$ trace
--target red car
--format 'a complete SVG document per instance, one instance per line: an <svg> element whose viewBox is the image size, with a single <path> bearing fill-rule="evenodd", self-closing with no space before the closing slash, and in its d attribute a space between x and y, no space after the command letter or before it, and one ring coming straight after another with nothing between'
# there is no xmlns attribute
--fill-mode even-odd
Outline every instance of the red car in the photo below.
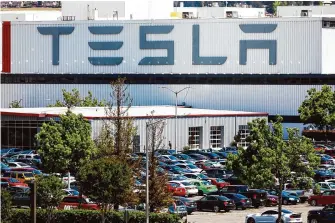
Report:
<svg viewBox="0 0 335 223"><path fill-rule="evenodd" d="M173 193L173 196L183 196L183 197L187 195L186 189L182 187L178 187L178 185L174 183L168 183L167 185L168 191Z"/></svg>
<svg viewBox="0 0 335 223"><path fill-rule="evenodd" d="M335 202L335 190L326 190L321 194L317 195L313 195L309 197L308 202L309 204L313 206L322 205L322 206L327 205L334 204Z"/></svg>
<svg viewBox="0 0 335 223"><path fill-rule="evenodd" d="M21 182L15 178L5 177L1 177L1 182L7 182L10 187L17 186L28 187L28 184Z"/></svg>
<svg viewBox="0 0 335 223"><path fill-rule="evenodd" d="M268 194L267 197L266 201L265 206L277 206L278 204L278 196Z"/></svg>
<svg viewBox="0 0 335 223"><path fill-rule="evenodd" d="M218 189L220 189L226 186L230 185L230 183L223 180L224 179L218 178L209 178L212 184L217 186Z"/></svg>
<svg viewBox="0 0 335 223"><path fill-rule="evenodd" d="M76 209L80 208L79 207L80 202L81 204L81 209L94 210L100 210L100 206L96 203L90 201L86 196L82 196L82 198L79 197L81 196L68 196L64 197L60 204L59 203L58 209L63 210ZM80 198L81 199L81 203L80 200Z"/></svg>

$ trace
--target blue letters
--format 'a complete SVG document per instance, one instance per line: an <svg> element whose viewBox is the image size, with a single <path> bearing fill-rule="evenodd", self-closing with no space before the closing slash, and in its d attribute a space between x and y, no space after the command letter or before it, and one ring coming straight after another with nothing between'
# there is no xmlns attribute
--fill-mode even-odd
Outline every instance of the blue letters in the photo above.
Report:
<svg viewBox="0 0 335 223"><path fill-rule="evenodd" d="M122 63L123 59L123 57L88 57L89 62L93 65L107 66L112 65L118 65ZM96 26L94 27L88 27L90 33L95 34L105 35L108 34L119 34L123 30L123 26ZM124 42L88 42L89 47L93 50L118 50L122 47L123 43Z"/></svg>
<svg viewBox="0 0 335 223"><path fill-rule="evenodd" d="M140 26L140 49L166 49L167 51L167 56L165 57L145 57L137 64L140 65L174 65L174 41L147 41L146 39L146 35L149 34L167 34L171 32L174 27L175 26L168 25L170 26Z"/></svg>
<svg viewBox="0 0 335 223"><path fill-rule="evenodd" d="M200 54L200 48L199 29L199 25L193 25L192 30L192 64L195 65L221 65L225 63L227 59L227 57L201 57Z"/></svg>
<svg viewBox="0 0 335 223"><path fill-rule="evenodd" d="M240 45L239 64L242 65L246 65L247 61L247 49L268 49L269 51L269 64L272 65L276 65L277 63L277 41L275 40L240 40ZM244 33L270 33L274 31L278 25L274 24L242 24L241 23L240 28Z"/></svg>
<svg viewBox="0 0 335 223"><path fill-rule="evenodd" d="M55 65L59 65L59 43L60 35L67 35L71 34L74 30L74 27L37 27L38 32L43 35L51 35L52 37L52 64Z"/></svg>

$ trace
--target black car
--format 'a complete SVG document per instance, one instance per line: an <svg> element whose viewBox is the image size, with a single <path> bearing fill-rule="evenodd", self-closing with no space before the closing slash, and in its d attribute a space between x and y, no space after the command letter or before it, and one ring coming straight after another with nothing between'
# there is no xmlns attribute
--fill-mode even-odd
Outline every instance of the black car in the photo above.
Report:
<svg viewBox="0 0 335 223"><path fill-rule="evenodd" d="M322 209L316 210L310 210L308 213L308 223L331 223L335 222L335 204L330 205L326 206Z"/></svg>
<svg viewBox="0 0 335 223"><path fill-rule="evenodd" d="M210 196L205 196L196 202L197 204L197 208L199 211L206 210L212 210L216 212L218 212L222 210L224 210L227 212L228 212L233 209L235 209L235 205L234 201L224 196L214 195L208 195Z"/></svg>
<svg viewBox="0 0 335 223"><path fill-rule="evenodd" d="M12 205L18 207L24 206L28 206L29 207L31 202L30 201L30 194L28 193L16 193L12 195Z"/></svg>
<svg viewBox="0 0 335 223"><path fill-rule="evenodd" d="M223 193L219 195L221 195L226 197L234 201L236 208L236 209L240 209L245 210L246 208L250 208L252 205L251 199L249 199L243 195L236 193Z"/></svg>
<svg viewBox="0 0 335 223"><path fill-rule="evenodd" d="M197 207L197 206L196 202L191 200L191 199L183 197L179 197L175 196L174 198L175 200L179 200L183 202L187 209L187 212L189 216L192 212L196 211Z"/></svg>
<svg viewBox="0 0 335 223"><path fill-rule="evenodd" d="M220 191L223 193L227 192L228 193L238 193L243 195L251 199L252 203L252 207L253 206L256 208L260 207L265 205L267 198L267 192L263 190L255 189L248 189L250 188L246 185L230 185Z"/></svg>
<svg viewBox="0 0 335 223"><path fill-rule="evenodd" d="M233 172L231 171L219 168L213 168L211 169L205 170L206 173L208 177L213 178L220 178L225 179L223 178L228 178L233 175Z"/></svg>

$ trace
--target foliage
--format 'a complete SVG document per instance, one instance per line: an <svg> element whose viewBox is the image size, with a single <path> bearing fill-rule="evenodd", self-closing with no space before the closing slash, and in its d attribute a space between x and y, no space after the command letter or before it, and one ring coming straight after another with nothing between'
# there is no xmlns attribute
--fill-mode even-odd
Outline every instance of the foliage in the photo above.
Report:
<svg viewBox="0 0 335 223"><path fill-rule="evenodd" d="M63 190L63 184L62 180L57 177L53 175L49 175L51 176L41 176L36 178L36 197L40 204L43 209L44 207L47 211L47 221L45 222L51 222L52 220L54 207L57 207L65 194Z"/></svg>
<svg viewBox="0 0 335 223"><path fill-rule="evenodd" d="M84 222L95 223L101 223L101 215L99 211L83 210L77 209L79 210L54 210L54 222L61 223L80 223ZM179 216L175 215L163 213L158 214L156 213L150 213L150 223L175 223L179 222ZM29 210L15 210L11 222L14 223L29 223L31 222ZM110 211L106 213L106 222L119 223L124 223L123 218L123 212ZM130 219L129 223L141 223L145 222L145 212L131 211L129 213ZM45 223L47 219L47 215L46 210L42 209L37 209L37 223Z"/></svg>
<svg viewBox="0 0 335 223"><path fill-rule="evenodd" d="M12 213L11 202L12 204L11 199L12 199L10 193L7 191L3 189L1 191L1 222L6 223L8 222L9 223L11 219Z"/></svg>
<svg viewBox="0 0 335 223"><path fill-rule="evenodd" d="M158 167L159 167L157 158L155 155L156 151L164 148L163 141L164 140L163 135L165 124L163 120L158 120L153 118L153 111L152 114L152 118L149 120L147 129L148 139L147 145L149 150L150 157L149 174L149 204L151 212L158 210L172 203L172 197L170 193L167 188L168 179L167 174L158 172ZM145 201L145 190L140 196L143 202Z"/></svg>
<svg viewBox="0 0 335 223"><path fill-rule="evenodd" d="M315 184L315 186L313 192L315 194L320 194L321 192L321 186L319 184Z"/></svg>
<svg viewBox="0 0 335 223"><path fill-rule="evenodd" d="M23 108L22 104L21 106L22 99L18 100L16 100L12 101L9 105L9 108Z"/></svg>
<svg viewBox="0 0 335 223"><path fill-rule="evenodd" d="M107 211L111 209L109 204L114 204L114 206L122 205L133 200L132 191L133 187L131 186L134 185L132 171L126 163L114 158L109 157L105 158L102 158L88 162L81 167L78 175L78 179L80 183L80 187L82 192L98 202L101 203L101 212L104 220L104 216Z"/></svg>
<svg viewBox="0 0 335 223"><path fill-rule="evenodd" d="M183 152L186 152L190 150L190 147L188 146L184 146L183 148Z"/></svg>
<svg viewBox="0 0 335 223"><path fill-rule="evenodd" d="M275 186L275 178L277 178L279 182L279 203L278 210L281 214L281 193L285 182L293 178L304 177L310 177L314 174L313 170L319 164L320 160L316 155L311 141L307 138L299 135L299 129L288 129L289 137L287 143L283 139L283 134L282 119L279 115L274 123L273 121L269 127L265 119L256 119L249 123L247 123L251 134L247 137L247 141L250 143L246 150L240 148L237 155L229 155L228 160L228 167L234 170L234 172L239 178L243 182L254 188L269 188ZM303 156L309 163L308 165L304 164L300 156ZM296 173L292 176L291 172L295 172Z"/></svg>
<svg viewBox="0 0 335 223"><path fill-rule="evenodd" d="M41 156L44 170L48 172L64 172L69 171L72 173L76 174L80 166L91 158L95 154L96 150L93 140L91 138L91 126L89 123L81 114L77 115L68 110L65 115L60 115L59 122L57 122L51 119L50 122L44 122L39 132L36 136L38 143L38 152Z"/></svg>
<svg viewBox="0 0 335 223"><path fill-rule="evenodd" d="M326 130L326 132L331 129L335 128L335 91L333 91L331 86L324 85L320 92L313 88L307 91L308 94L305 99L302 103L298 110L301 120L306 124L310 123L315 125L314 126L320 130ZM327 132L326 134L326 141L327 139Z"/></svg>
<svg viewBox="0 0 335 223"><path fill-rule="evenodd" d="M64 89L62 89L63 99L63 101L57 100L55 104L54 105L50 105L47 107L65 107L69 108L74 107L105 107L107 102L103 101L97 101L99 100L95 98L94 99L91 91L88 91L88 96L84 97L82 100L78 89L72 89L72 92L68 92Z"/></svg>

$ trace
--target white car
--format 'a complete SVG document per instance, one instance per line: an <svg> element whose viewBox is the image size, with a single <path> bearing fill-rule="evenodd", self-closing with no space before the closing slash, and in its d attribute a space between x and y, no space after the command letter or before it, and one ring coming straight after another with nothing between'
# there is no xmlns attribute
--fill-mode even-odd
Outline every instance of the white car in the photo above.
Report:
<svg viewBox="0 0 335 223"><path fill-rule="evenodd" d="M9 162L8 165L10 168L30 168L32 167L27 164L22 162Z"/></svg>
<svg viewBox="0 0 335 223"><path fill-rule="evenodd" d="M180 167L181 168L187 169L193 172L194 173L199 173L203 171L202 169L194 165L188 164L177 164L176 166Z"/></svg>
<svg viewBox="0 0 335 223"><path fill-rule="evenodd" d="M169 181L169 183L173 183L178 185L178 186L186 189L186 192L188 196L196 195L198 194L198 190L196 186L195 186L189 181L187 180L183 180L185 181Z"/></svg>
<svg viewBox="0 0 335 223"><path fill-rule="evenodd" d="M252 214L247 215L245 219L245 223L276 223L278 218L278 211L276 210L269 210L262 213ZM302 223L303 221L301 215L301 213L294 213L291 211L284 209L282 209L282 218L281 216L282 221L280 222L285 223Z"/></svg>

